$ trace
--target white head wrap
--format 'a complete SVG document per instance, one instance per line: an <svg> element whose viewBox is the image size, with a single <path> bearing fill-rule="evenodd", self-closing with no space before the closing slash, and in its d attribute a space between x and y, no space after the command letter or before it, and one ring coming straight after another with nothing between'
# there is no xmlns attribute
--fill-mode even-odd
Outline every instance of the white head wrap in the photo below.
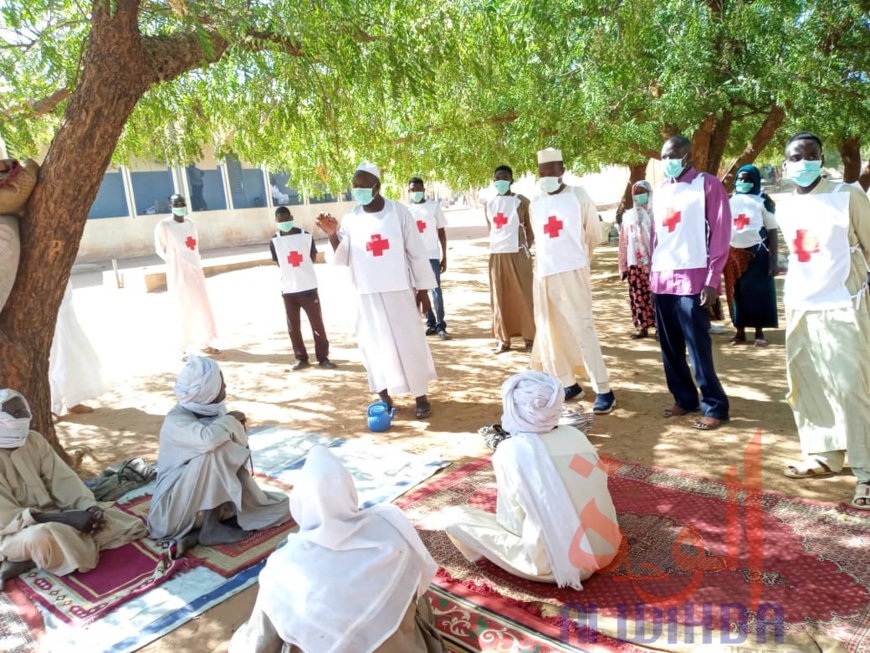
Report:
<svg viewBox="0 0 870 653"><path fill-rule="evenodd" d="M513 435L523 432L528 433L547 433L556 427L561 416L564 399L564 389L559 381L546 373L530 371L515 375L506 380L502 387L503 414L502 419L502 428Z"/></svg>
<svg viewBox="0 0 870 653"><path fill-rule="evenodd" d="M286 544L271 555L259 577L260 587L258 601L283 640L304 650L328 653L356 653L375 650L397 630L411 602L423 595L434 577L437 567L414 528L398 507L386 503L360 511L353 479L337 458L324 446L315 446L308 453L304 467L295 479L290 511L300 527L298 532L288 536Z"/></svg>
<svg viewBox="0 0 870 653"><path fill-rule="evenodd" d="M0 410L0 449L14 449L20 447L26 442L30 428L32 414L29 405L22 395L16 391L9 389L0 389L0 409L2 409L2 405L7 401L15 397L20 397L25 404L30 415L25 418L14 418L9 414Z"/></svg>
<svg viewBox="0 0 870 653"><path fill-rule="evenodd" d="M227 410L224 401L217 403L212 403L220 393L222 382L222 377L218 364L213 360L207 357L191 355L178 377L174 387L174 391L179 400L179 404L185 409L200 415L213 417L226 414Z"/></svg>
<svg viewBox="0 0 870 653"><path fill-rule="evenodd" d="M374 176L379 180L381 179L381 172L379 167L373 163L368 161L363 161L357 168L355 172L360 172L360 171L368 173Z"/></svg>
<svg viewBox="0 0 870 653"><path fill-rule="evenodd" d="M538 152L538 163L541 164L551 162L563 162L563 156L561 150L552 148L547 148Z"/></svg>

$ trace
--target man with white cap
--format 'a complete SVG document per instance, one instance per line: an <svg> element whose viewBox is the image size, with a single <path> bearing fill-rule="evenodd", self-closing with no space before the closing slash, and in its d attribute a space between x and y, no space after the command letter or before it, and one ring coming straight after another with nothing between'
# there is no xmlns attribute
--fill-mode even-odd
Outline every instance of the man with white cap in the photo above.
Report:
<svg viewBox="0 0 870 653"><path fill-rule="evenodd" d="M607 477L596 450L584 433L570 426L558 426L564 399L563 387L559 381L542 372L527 372L510 377L502 386L503 411L502 428L512 436L498 444L492 460L498 487L497 514L470 508L461 508L451 511L446 532L456 547L472 562L485 558L519 577L580 590L582 581L610 563L618 552L622 536L617 523L616 514L607 486Z"/></svg>
<svg viewBox="0 0 870 653"><path fill-rule="evenodd" d="M180 402L167 414L159 438L158 474L148 519L148 527L152 538L176 542L176 556L198 542L207 546L239 541L250 535L249 531L264 529L284 523L290 518L288 497L282 494L262 491L246 468L250 455L244 415L236 410L228 412L225 404L226 386L217 363L207 357L191 356L179 375L174 390Z"/></svg>
<svg viewBox="0 0 870 653"><path fill-rule="evenodd" d="M599 220L595 204L581 186L567 186L562 180L565 170L561 150L549 148L538 152L538 166L541 194L531 203L530 210L536 246L536 259L533 289L536 333L531 362L532 369L545 371L563 383L566 400L582 397L583 392L575 378L575 370L585 368L596 395L592 411L597 414L609 414L617 404L609 383L609 374L603 358L592 311L592 293L590 275L591 255L600 238Z"/></svg>
<svg viewBox="0 0 870 653"><path fill-rule="evenodd" d="M97 567L100 551L116 548L148 535L140 519L107 504L99 504L92 493L38 432L30 429L32 414L26 400L19 392L3 388L0 392L0 564L0 590L5 581L35 567L57 575L65 575L74 571L87 572Z"/></svg>
<svg viewBox="0 0 870 653"><path fill-rule="evenodd" d="M322 212L317 218L317 225L327 234L334 251L332 263L349 267L359 298L359 313L357 321L357 337L372 392L376 392L392 408L392 393L411 393L416 398L415 417L423 420L431 415L431 406L426 395L429 382L437 378L431 354L417 311L425 316L431 307L427 291L437 286L427 252L413 217L406 206L381 196L380 168L366 161L357 168L352 181L352 194L358 205L344 217L341 227L333 216Z"/></svg>

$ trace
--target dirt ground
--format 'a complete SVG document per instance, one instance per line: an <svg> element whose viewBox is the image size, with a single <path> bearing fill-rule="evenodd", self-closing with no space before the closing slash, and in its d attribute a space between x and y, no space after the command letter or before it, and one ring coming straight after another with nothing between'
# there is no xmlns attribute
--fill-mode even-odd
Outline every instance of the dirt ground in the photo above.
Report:
<svg viewBox="0 0 870 653"><path fill-rule="evenodd" d="M759 427L763 432L763 482L766 489L818 500L837 502L850 498L855 480L846 474L807 483L782 477L782 465L800 454L791 412L784 400L786 385L782 329L769 331L770 348L728 347L728 335L714 336L716 366L731 401L731 422L717 432L693 432L686 417L665 421L660 412L670 403L656 340L633 341L626 286L618 279L615 247L603 246L596 253L593 265L594 311L618 406L613 415L597 417L589 437L603 453L623 460L719 478L733 463L741 467L743 451ZM286 332L276 268L260 267L217 276L207 280L225 353L217 356L226 377L230 406L246 413L250 425L279 424L346 438L368 435L364 408L373 400L355 343L353 293L345 270L317 265L324 316L338 370L323 371L316 367L291 373L292 353ZM488 453L476 429L500 419L499 386L508 375L527 369L528 355L518 351L492 356L491 318L487 274L488 244L480 212L449 212L449 268L442 281L451 341L430 340L439 379L429 388L434 411L430 420L414 421L411 397L397 397L398 418L390 432L376 436L408 450L460 462ZM156 461L157 435L164 415L174 405L172 386L180 365L166 293L145 294L90 284L83 276L74 278L76 311L99 351L111 390L91 404L97 408L93 414L67 417L57 428L66 447L85 449L84 475L93 475L121 459L137 455ZM248 617L257 589L250 588L142 650L201 653L224 650L230 635Z"/></svg>

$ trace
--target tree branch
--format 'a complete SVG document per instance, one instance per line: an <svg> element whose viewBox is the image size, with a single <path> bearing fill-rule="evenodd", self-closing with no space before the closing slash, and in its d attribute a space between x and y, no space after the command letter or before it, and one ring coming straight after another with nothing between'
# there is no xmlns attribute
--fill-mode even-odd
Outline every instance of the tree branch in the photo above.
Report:
<svg viewBox="0 0 870 653"><path fill-rule="evenodd" d="M777 105L772 105L766 117L751 140L740 155L729 168L722 180L724 185L730 189L738 169L742 166L753 162L773 138L784 121L785 115L783 108Z"/></svg>
<svg viewBox="0 0 870 653"><path fill-rule="evenodd" d="M15 107L8 108L3 110L2 115L9 117L22 114L29 118L37 118L52 112L65 100L70 96L71 92L67 87L62 87L46 97L39 100L29 101Z"/></svg>
<svg viewBox="0 0 870 653"><path fill-rule="evenodd" d="M514 111L501 116L481 120L465 125L465 127L470 128L486 125L503 124L507 124L515 122L519 116L518 112ZM391 141L391 145L397 145L415 141L428 135L442 133L447 131L448 127L440 127L436 128L430 128L423 132L418 133L414 135L397 139Z"/></svg>
<svg viewBox="0 0 870 653"><path fill-rule="evenodd" d="M645 147L637 145L633 145L629 148L636 152L651 159L660 159L661 153L650 148Z"/></svg>

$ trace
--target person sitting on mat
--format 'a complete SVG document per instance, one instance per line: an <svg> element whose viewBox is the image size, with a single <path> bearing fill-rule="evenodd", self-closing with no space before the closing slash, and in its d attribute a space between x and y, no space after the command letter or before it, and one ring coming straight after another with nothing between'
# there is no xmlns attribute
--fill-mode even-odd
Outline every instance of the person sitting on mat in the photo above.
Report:
<svg viewBox="0 0 870 653"><path fill-rule="evenodd" d="M467 559L473 562L485 558L516 576L539 582L555 582L560 587L582 588L581 582L611 562L617 554L621 538L614 507L607 486L607 475L600 465L597 451L582 432L571 426L559 426L565 392L560 381L542 372L526 372L510 377L502 386L503 409L502 426L512 436L499 444L492 459L498 486L497 514L466 507L453 509L449 514L446 532L452 542Z"/></svg>
<svg viewBox="0 0 870 653"><path fill-rule="evenodd" d="M372 653L447 653L439 634L434 628L432 610L425 594L438 568L412 525L399 508L386 503L360 511L357 492L350 474L327 448L319 445L311 449L291 494L291 510L300 532L289 535L285 544L270 556L259 578L259 593L250 619L234 634L229 647L229 653L280 653L288 644L290 653Z"/></svg>
<svg viewBox="0 0 870 653"><path fill-rule="evenodd" d="M116 548L146 536L147 532L140 519L107 504L99 504L92 493L39 433L30 429L32 413L25 397L13 390L3 388L0 392L0 584L35 567L60 576L76 571L87 572L97 567L100 551Z"/></svg>
<svg viewBox="0 0 870 653"><path fill-rule="evenodd" d="M208 357L190 356L173 389L180 402L167 414L159 435L158 474L148 519L148 530L155 539L176 541L175 556L198 542L207 546L240 541L249 535L248 531L264 529L284 523L290 518L288 497L280 493L263 492L245 467L250 455L244 415L237 411L228 412L225 404L226 386L218 364Z"/></svg>

